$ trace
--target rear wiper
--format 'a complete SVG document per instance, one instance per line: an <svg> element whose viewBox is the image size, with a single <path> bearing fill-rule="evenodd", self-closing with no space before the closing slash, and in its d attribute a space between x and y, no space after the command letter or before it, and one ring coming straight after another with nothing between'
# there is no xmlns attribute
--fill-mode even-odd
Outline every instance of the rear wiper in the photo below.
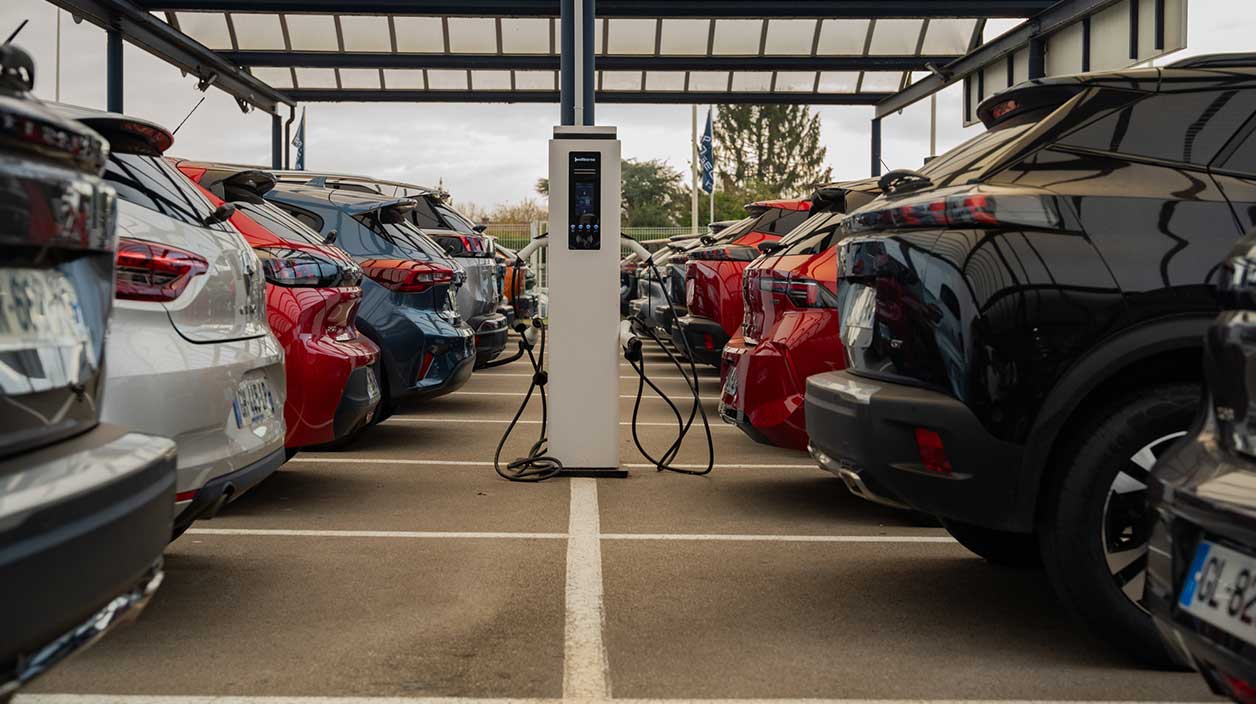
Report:
<svg viewBox="0 0 1256 704"><path fill-rule="evenodd" d="M881 176L877 185L884 194L912 192L929 188L933 186L933 182L926 176L910 169L895 169Z"/></svg>

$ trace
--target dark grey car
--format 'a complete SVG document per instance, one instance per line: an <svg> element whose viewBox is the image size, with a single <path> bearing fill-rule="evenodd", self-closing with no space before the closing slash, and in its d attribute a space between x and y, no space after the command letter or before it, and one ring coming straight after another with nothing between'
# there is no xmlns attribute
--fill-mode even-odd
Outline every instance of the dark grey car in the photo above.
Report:
<svg viewBox="0 0 1256 704"><path fill-rule="evenodd" d="M106 331L114 294L115 195L100 179L109 148L98 134L54 115L28 96L34 78L30 57L14 46L0 46L0 547L0 589L6 606L0 610L0 702L66 657L96 640L115 624L137 614L162 581L161 556L172 530L175 483L175 444L168 440L129 432L124 428L99 422Z"/></svg>

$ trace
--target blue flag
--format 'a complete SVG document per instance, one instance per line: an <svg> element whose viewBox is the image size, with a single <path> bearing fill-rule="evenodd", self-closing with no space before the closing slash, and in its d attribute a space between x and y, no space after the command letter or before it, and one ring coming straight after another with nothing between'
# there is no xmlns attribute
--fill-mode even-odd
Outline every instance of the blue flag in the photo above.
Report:
<svg viewBox="0 0 1256 704"><path fill-rule="evenodd" d="M295 135L291 143L296 149L295 170L305 170L305 129L306 125L305 112L305 108L303 108L301 119Z"/></svg>
<svg viewBox="0 0 1256 704"><path fill-rule="evenodd" d="M713 126L713 118L711 109L709 107L705 130L699 146L699 161L702 177L702 190L709 194L713 192L714 186Z"/></svg>

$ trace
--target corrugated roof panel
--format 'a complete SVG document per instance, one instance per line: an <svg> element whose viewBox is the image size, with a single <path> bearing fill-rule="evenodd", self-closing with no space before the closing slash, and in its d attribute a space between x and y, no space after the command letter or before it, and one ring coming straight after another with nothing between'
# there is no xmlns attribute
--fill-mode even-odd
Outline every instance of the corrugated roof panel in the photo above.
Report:
<svg viewBox="0 0 1256 704"><path fill-rule="evenodd" d="M649 91L661 91L666 92L681 91L685 91L685 72L681 71L647 71L646 76L645 89Z"/></svg>
<svg viewBox="0 0 1256 704"><path fill-rule="evenodd" d="M384 69L384 81L388 90L398 90L402 89L413 90L421 90L424 88L423 79L423 72L420 70L402 69Z"/></svg>
<svg viewBox="0 0 1256 704"><path fill-rule="evenodd" d="M824 93L854 93L858 85L859 72L853 71L826 71L821 73L817 92Z"/></svg>
<svg viewBox="0 0 1256 704"><path fill-rule="evenodd" d="M821 55L863 55L865 43L870 22L864 19L853 20L839 19L841 20L827 19L822 21L817 53Z"/></svg>
<svg viewBox="0 0 1256 704"><path fill-rule="evenodd" d="M300 51L336 51L339 49L333 15L320 15L290 14L285 17L293 50Z"/></svg>
<svg viewBox="0 0 1256 704"><path fill-rule="evenodd" d="M231 50L232 46L225 15L221 13L186 12L177 12L176 17L182 32L203 45L214 50Z"/></svg>
<svg viewBox="0 0 1256 704"><path fill-rule="evenodd" d="M244 13L232 13L232 19L239 48L243 50L284 50L285 48L281 25L277 14Z"/></svg>
<svg viewBox="0 0 1256 704"><path fill-rule="evenodd" d="M296 68L295 70L297 77L297 87L302 88L337 88L334 69L318 68Z"/></svg>
<svg viewBox="0 0 1256 704"><path fill-rule="evenodd" d="M608 19L607 50L609 54L655 54L656 30L657 21L652 19Z"/></svg>
<svg viewBox="0 0 1256 704"><path fill-rule="evenodd" d="M715 23L715 33L712 53L716 55L759 55L763 25L763 20L725 19L717 19Z"/></svg>
<svg viewBox="0 0 1256 704"><path fill-rule="evenodd" d="M502 48L505 53L525 54L550 53L550 26L551 20L547 18L503 18L501 22L502 28Z"/></svg>
<svg viewBox="0 0 1256 704"><path fill-rule="evenodd" d="M491 18L451 17L447 19L449 35L449 48L451 53L496 53L498 49L495 20Z"/></svg>
<svg viewBox="0 0 1256 704"><path fill-rule="evenodd" d="M398 16L393 19L396 32L398 51L412 53L444 53L444 46L442 24L441 19L434 17L414 17Z"/></svg>
<svg viewBox="0 0 1256 704"><path fill-rule="evenodd" d="M663 19L660 46L660 53L670 55L707 55L708 44L711 21L704 19Z"/></svg>
<svg viewBox="0 0 1256 704"><path fill-rule="evenodd" d="M759 72L743 71L733 72L732 87L733 92L767 92L771 90L773 73L766 71Z"/></svg>
<svg viewBox="0 0 1256 704"><path fill-rule="evenodd" d="M765 46L765 54L774 55L811 55L817 20L811 19L773 19L768 21L768 28Z"/></svg>
<svg viewBox="0 0 1256 704"><path fill-rule="evenodd" d="M448 70L443 69L439 70L427 70L429 89L434 90L466 90L469 88L467 71L463 70Z"/></svg>
<svg viewBox="0 0 1256 704"><path fill-rule="evenodd" d="M369 52L388 52L392 50L390 33L386 17L380 16L350 15L342 15L340 19L344 43L346 51Z"/></svg>
<svg viewBox="0 0 1256 704"><path fill-rule="evenodd" d="M876 24L868 54L897 55L908 55L915 54L924 20L918 19L879 19Z"/></svg>
<svg viewBox="0 0 1256 704"><path fill-rule="evenodd" d="M343 68L339 70L342 87L348 89L380 89L379 69L365 69Z"/></svg>
<svg viewBox="0 0 1256 704"><path fill-rule="evenodd" d="M729 71L695 71L689 73L689 90L703 92L724 92L728 91Z"/></svg>

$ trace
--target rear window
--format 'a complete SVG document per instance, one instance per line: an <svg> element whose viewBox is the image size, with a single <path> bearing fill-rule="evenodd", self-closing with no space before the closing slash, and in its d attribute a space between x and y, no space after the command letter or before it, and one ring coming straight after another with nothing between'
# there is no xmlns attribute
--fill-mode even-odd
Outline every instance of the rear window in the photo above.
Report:
<svg viewBox="0 0 1256 704"><path fill-rule="evenodd" d="M434 203L432 207L441 217L445 223L445 228L464 234L475 234L474 225L470 221L453 209L445 205L438 203Z"/></svg>
<svg viewBox="0 0 1256 704"><path fill-rule="evenodd" d="M789 233L808 218L811 213L807 210L789 210L778 208L770 208L755 220L754 224L750 229L756 232L783 236Z"/></svg>
<svg viewBox="0 0 1256 704"><path fill-rule="evenodd" d="M115 152L110 155L104 177L115 189L119 197L131 203L159 213L178 221L200 227L213 212L214 207L189 179L159 156ZM217 225L215 229L225 229L224 225Z"/></svg>
<svg viewBox="0 0 1256 704"><path fill-rule="evenodd" d="M312 244L323 244L323 236L310 228L291 215L277 207L265 204L257 204L246 202L235 202L236 207L251 219L255 221L277 236L285 239L304 242Z"/></svg>
<svg viewBox="0 0 1256 704"><path fill-rule="evenodd" d="M1243 142L1230 154L1222 165L1222 169L1249 174L1256 174L1256 130L1247 135Z"/></svg>
<svg viewBox="0 0 1256 704"><path fill-rule="evenodd" d="M394 223L384 223L372 212L354 218L373 234L376 238L364 238L363 246L366 250L361 254L365 256L390 257L408 259L445 259L445 254L441 247L430 238L408 222Z"/></svg>
<svg viewBox="0 0 1256 704"><path fill-rule="evenodd" d="M813 216L795 230L789 237L781 241L784 245L777 253L783 255L806 255L817 254L836 244L839 225L846 216L842 213L821 213Z"/></svg>
<svg viewBox="0 0 1256 704"><path fill-rule="evenodd" d="M1198 92L1157 94L1148 96L1114 111L1074 131L1059 141L1062 145L1198 165L1208 165L1226 143L1256 110L1256 90L1211 90Z"/></svg>
<svg viewBox="0 0 1256 704"><path fill-rule="evenodd" d="M962 183L976 176L994 163L995 156L1004 147L1030 130L1048 111L1042 111L1033 118L1024 119L1014 118L972 138L955 148L931 161L919 170L921 174L929 177L935 187L941 187L954 183Z"/></svg>
<svg viewBox="0 0 1256 704"><path fill-rule="evenodd" d="M322 233L324 225L324 221L322 217L310 211L287 203L272 201L267 201L272 203L278 208L290 215L303 225L318 233Z"/></svg>

